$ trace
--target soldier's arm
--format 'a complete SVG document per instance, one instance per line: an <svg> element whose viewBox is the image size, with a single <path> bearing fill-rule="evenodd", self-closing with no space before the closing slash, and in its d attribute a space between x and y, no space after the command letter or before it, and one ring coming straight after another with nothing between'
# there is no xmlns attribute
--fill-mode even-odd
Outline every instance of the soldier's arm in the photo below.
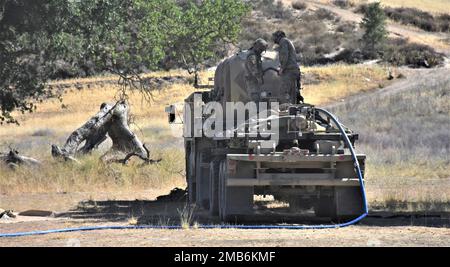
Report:
<svg viewBox="0 0 450 267"><path fill-rule="evenodd" d="M281 69L284 70L286 66L288 61L289 51L288 43L286 40L282 40L280 43L279 52L279 58L281 66Z"/></svg>

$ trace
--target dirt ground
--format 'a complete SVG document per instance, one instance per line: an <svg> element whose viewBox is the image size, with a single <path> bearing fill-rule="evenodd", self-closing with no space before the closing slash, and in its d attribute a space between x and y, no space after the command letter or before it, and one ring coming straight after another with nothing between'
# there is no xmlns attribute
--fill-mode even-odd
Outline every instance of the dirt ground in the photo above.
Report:
<svg viewBox="0 0 450 267"><path fill-rule="evenodd" d="M0 246L204 246L209 247L240 246L244 247L265 246L281 247L292 246L302 246L306 247L317 246L450 246L450 229L439 227L405 226L391 226L381 227L365 225L359 225L340 229L318 230L261 230L215 229L206 230L202 229L174 230L110 230L68 233L26 237L6 238L1 239ZM43 229L67 227L70 221L46 221L48 222L10 224L0 226L1 232L6 232L35 229Z"/></svg>
<svg viewBox="0 0 450 267"><path fill-rule="evenodd" d="M206 246L210 247L237 246L249 247L258 246L303 246L307 247L314 246L450 246L450 214L393 213L372 211L370 216L358 225L345 228L321 230L252 230L230 229L197 229L193 226L189 229L175 230L145 229L121 230L100 230L80 232L62 233L34 236L7 238L0 238L0 246ZM0 220L0 233L55 229L71 227L113 225L147 224L164 225L179 224L182 212L186 205L184 200L170 199L157 199L157 196L167 194L157 190L153 191L137 192L133 194L118 193L100 194L79 193L75 194L68 193L63 195L39 194L24 196L0 196L0 204L5 205L13 202L17 204L17 211L23 211L36 205L52 209L56 216L52 217L38 217L22 216L9 220ZM204 219L205 212L199 211L193 213L191 222L217 224L216 220ZM32 204L25 204L24 198L33 199ZM143 197L137 200L130 195ZM43 204L45 199L49 200L47 205Z"/></svg>

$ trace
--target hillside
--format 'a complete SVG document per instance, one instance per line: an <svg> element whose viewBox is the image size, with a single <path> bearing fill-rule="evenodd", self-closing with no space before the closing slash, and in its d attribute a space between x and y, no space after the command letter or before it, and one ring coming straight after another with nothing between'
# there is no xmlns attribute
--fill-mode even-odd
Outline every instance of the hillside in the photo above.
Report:
<svg viewBox="0 0 450 267"><path fill-rule="evenodd" d="M393 7L402 7L417 8L426 11L436 13L444 13L450 11L450 2L446 0L337 0L340 1L347 1L351 4L354 5L368 3L376 1L381 2L383 5ZM331 5L335 0L305 0L305 2L313 2L323 4ZM283 2L289 3L294 2L299 0L283 0Z"/></svg>
<svg viewBox="0 0 450 267"><path fill-rule="evenodd" d="M82 165L77 166L55 163L50 154L50 144L64 144L69 134L97 112L102 102L113 102L120 87L114 82L114 76L57 81L50 83L53 88L64 91L62 102L55 99L39 104L36 113L17 115L22 125L3 125L0 129L0 151L7 151L10 145L24 154L36 157L49 164L39 174L27 169L22 172L14 172L3 166L0 175L0 193L12 193L58 191L89 191L93 185L101 185L104 191L112 191L128 189L162 188L166 186L183 185L185 178L181 174L184 169L184 154L179 125L169 126L164 108L167 104L180 103L195 89L188 83L169 83L160 91L155 92L153 102L146 102L138 92L128 95L131 106L132 123L131 127L143 142L147 144L153 156L163 158L163 164L136 169L115 165L111 167L97 164L97 154L81 159ZM387 77L387 70L379 66L351 65L338 64L325 67L312 67L304 69L304 97L311 103L322 105L335 102L352 95L376 90L389 84ZM185 72L175 71L150 74L148 78L167 77L177 75L188 77ZM205 71L202 75L204 82L214 74ZM103 177L104 172L110 173L113 177ZM105 150L110 144L101 147L100 152Z"/></svg>
<svg viewBox="0 0 450 267"><path fill-rule="evenodd" d="M407 39L408 41L430 46L437 50L439 52L450 55L450 33L434 33L425 31L418 28L400 24L392 21L388 21L388 26L387 30L392 38L398 38ZM344 21L355 23L360 23L363 15L355 13L353 9L359 4L370 2L362 0L350 1L353 4L347 8L341 8L338 6L334 5L332 0L302 0L298 1L288 0L283 0L283 2L287 7L292 5L292 3L299 2L305 3L309 9L324 9L334 13ZM443 6L436 5L435 1L429 0L423 0L397 1L393 0L392 3L396 2L401 4L392 6L403 6L421 9L429 11L426 7L432 7L433 10L437 10L447 15L450 11L445 12L445 10L450 10L450 2L443 0L439 4ZM384 4L391 3L389 0L387 1L380 1Z"/></svg>
<svg viewBox="0 0 450 267"><path fill-rule="evenodd" d="M358 150L368 155L367 166L367 177L369 194L373 203L378 203L405 208L413 208L405 203L413 203L429 210L443 208L448 209L447 205L450 193L450 119L450 82L449 69L430 70L421 70L411 71L406 79L373 93L360 95L349 99L343 103L331 105L330 108L340 119L344 123L360 134L360 140L357 145Z"/></svg>
<svg viewBox="0 0 450 267"><path fill-rule="evenodd" d="M411 7L420 9L425 11L437 13L444 13L450 11L450 2L446 0L381 0L380 2L385 5L395 7ZM371 1L365 0L350 0L356 3L365 3ZM322 2L330 2L330 0L319 0Z"/></svg>

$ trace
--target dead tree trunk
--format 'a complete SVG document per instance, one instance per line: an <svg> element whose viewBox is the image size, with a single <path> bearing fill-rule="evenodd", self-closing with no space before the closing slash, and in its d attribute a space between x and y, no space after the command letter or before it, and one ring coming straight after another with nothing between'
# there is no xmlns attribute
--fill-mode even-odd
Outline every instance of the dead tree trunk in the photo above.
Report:
<svg viewBox="0 0 450 267"><path fill-rule="evenodd" d="M25 156L19 155L19 153L17 150L11 149L9 153L4 154L0 154L0 161L1 161L8 165L9 167L14 168L20 165L33 166L40 166L41 162L33 158Z"/></svg>
<svg viewBox="0 0 450 267"><path fill-rule="evenodd" d="M106 140L107 129L111 120L113 114L112 110L118 103L114 106L104 103L100 106L100 111L96 115L91 118L82 126L76 130L70 135L65 144L61 149L56 145L52 145L52 155L55 157L62 157L67 160L69 159L73 159L76 154L85 154L90 152L104 141ZM79 149L79 147L84 140L85 142L84 146Z"/></svg>
<svg viewBox="0 0 450 267"><path fill-rule="evenodd" d="M128 105L118 105L112 111L113 115L110 123L108 129L108 136L112 139L113 143L112 150L117 151L121 151L125 153L132 153L141 158L148 158L148 151L144 145L130 129L128 125L128 113L129 109Z"/></svg>
<svg viewBox="0 0 450 267"><path fill-rule="evenodd" d="M83 125L71 134L62 149L56 145L52 145L52 155L55 157L61 157L67 160L72 159L78 154L85 154L90 152L107 139L107 135L112 139L113 145L110 150L124 152L127 156L123 159L113 161L121 162L125 164L132 156L136 156L149 163L156 162L149 158L149 152L145 146L131 130L128 125L128 115L129 107L126 101L120 101L113 105L103 103L100 108L100 111ZM85 142L83 146L79 148L83 141Z"/></svg>

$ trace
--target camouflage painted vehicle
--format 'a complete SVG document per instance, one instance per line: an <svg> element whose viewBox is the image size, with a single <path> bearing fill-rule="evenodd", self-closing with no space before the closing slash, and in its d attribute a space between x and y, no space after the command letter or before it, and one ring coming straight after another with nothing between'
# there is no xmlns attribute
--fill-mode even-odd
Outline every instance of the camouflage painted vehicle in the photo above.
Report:
<svg viewBox="0 0 450 267"><path fill-rule="evenodd" d="M276 52L267 52L263 55L264 83L258 96L249 95L246 88L245 75L245 66L246 52L243 51L221 62L216 68L213 88L196 92L185 99L184 126L184 133L186 160L186 173L190 202L210 211L211 215L217 216L224 221L235 221L243 216L254 215L261 212L255 208L254 201L256 195L271 195L276 200L289 204L289 210L293 213L308 211L316 217L322 217L337 221L356 217L363 213L363 204L359 181L348 148L342 140L342 135L326 113L309 104L290 102L283 99L283 95L280 91L281 79L277 71L278 61ZM271 125L277 124L278 128L277 139L247 134L233 134L230 139L220 135L206 137L197 132L202 130L195 127L205 122L212 115L190 112L196 107L204 110L210 102L222 103L225 114L226 102L241 102L245 104L252 101L263 103L280 103L277 110L271 109ZM255 119L248 115L243 125L233 124L237 128L242 127L248 130L260 117ZM347 129L346 134L353 145L358 138L358 135ZM167 109L170 121L175 120L175 112L173 106ZM364 169L365 155L359 154L357 158L362 170ZM225 125L228 120L236 120L234 110L233 115L218 123Z"/></svg>

